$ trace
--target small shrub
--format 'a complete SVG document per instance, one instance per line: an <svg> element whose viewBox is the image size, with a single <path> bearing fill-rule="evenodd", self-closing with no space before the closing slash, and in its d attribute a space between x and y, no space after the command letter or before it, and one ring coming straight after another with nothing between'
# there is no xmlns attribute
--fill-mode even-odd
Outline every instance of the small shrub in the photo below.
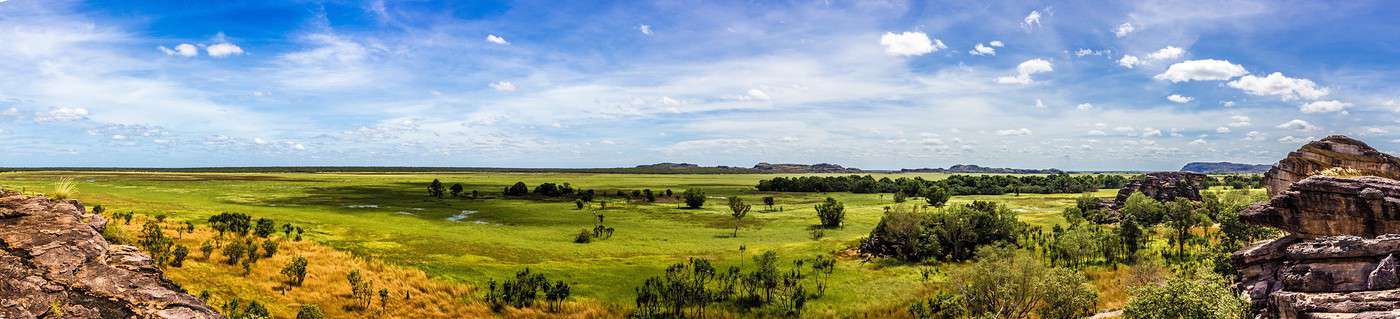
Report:
<svg viewBox="0 0 1400 319"><path fill-rule="evenodd" d="M190 250L185 245L180 245L175 247L170 265L174 267L182 267L184 261Z"/></svg>
<svg viewBox="0 0 1400 319"><path fill-rule="evenodd" d="M574 239L574 243L587 243L591 242L592 238L593 238L592 233L585 229L579 232Z"/></svg>
<svg viewBox="0 0 1400 319"><path fill-rule="evenodd" d="M326 317L322 310L317 306L313 304L306 304L301 306L300 310L297 312L296 319L325 319Z"/></svg>
<svg viewBox="0 0 1400 319"><path fill-rule="evenodd" d="M301 286L305 278L307 268L309 263L308 259L303 256L296 256L282 269L280 273L288 278L289 283L294 286Z"/></svg>
<svg viewBox="0 0 1400 319"><path fill-rule="evenodd" d="M279 247L278 242L271 240L265 240L262 244L264 254L263 257L270 257L274 256L277 251Z"/></svg>
<svg viewBox="0 0 1400 319"><path fill-rule="evenodd" d="M695 209L701 208L704 204L706 200L706 195L702 190L696 189L687 189L683 195L686 206L690 208Z"/></svg>
<svg viewBox="0 0 1400 319"><path fill-rule="evenodd" d="M72 177L61 177L54 185L52 195L54 198L62 200L70 198L77 194L77 185Z"/></svg>
<svg viewBox="0 0 1400 319"><path fill-rule="evenodd" d="M832 228L841 227L844 217L844 205L829 196L824 203L816 205L815 209L823 227Z"/></svg>

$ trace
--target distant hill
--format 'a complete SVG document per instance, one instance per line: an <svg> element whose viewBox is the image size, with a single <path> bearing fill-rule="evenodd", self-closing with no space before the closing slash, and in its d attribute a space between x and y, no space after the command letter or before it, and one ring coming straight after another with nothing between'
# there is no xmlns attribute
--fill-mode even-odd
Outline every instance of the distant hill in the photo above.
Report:
<svg viewBox="0 0 1400 319"><path fill-rule="evenodd" d="M752 169L759 172L768 173L858 173L863 171L857 168L847 168L836 164L822 163L807 165L809 164L772 164L763 162L755 165Z"/></svg>
<svg viewBox="0 0 1400 319"><path fill-rule="evenodd" d="M1064 173L1064 171L1052 168L1048 169L1027 169L1005 168L984 167L976 165L968 165L960 164L951 166L948 168L929 168L907 169L901 169L900 172L913 173L919 172L934 173L969 173L992 174L1053 174Z"/></svg>
<svg viewBox="0 0 1400 319"><path fill-rule="evenodd" d="M1262 164L1245 164L1226 162L1193 162L1187 164L1181 168L1181 171L1208 174L1236 174L1265 173L1273 166Z"/></svg>

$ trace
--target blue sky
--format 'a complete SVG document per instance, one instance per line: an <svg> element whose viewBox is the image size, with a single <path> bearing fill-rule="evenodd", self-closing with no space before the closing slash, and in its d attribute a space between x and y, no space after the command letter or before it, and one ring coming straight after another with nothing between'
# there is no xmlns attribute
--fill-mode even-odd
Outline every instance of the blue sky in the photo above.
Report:
<svg viewBox="0 0 1400 319"><path fill-rule="evenodd" d="M1400 45L1400 5L1386 2L1211 1L1190 3L1135 2L709 1L499 1L304 1L249 2L0 0L0 166L153 166L352 165L560 167L614 167L666 161L745 166L758 162L829 162L864 168L942 167L955 164L1074 169L1175 169L1187 161L1273 162L1309 140L1337 133L1360 138L1383 150L1400 151Z"/></svg>

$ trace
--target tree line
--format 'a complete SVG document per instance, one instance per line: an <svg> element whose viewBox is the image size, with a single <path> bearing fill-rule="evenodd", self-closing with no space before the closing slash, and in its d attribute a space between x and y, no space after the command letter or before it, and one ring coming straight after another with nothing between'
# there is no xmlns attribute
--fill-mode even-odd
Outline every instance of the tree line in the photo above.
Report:
<svg viewBox="0 0 1400 319"><path fill-rule="evenodd" d="M1011 193L1076 193L1089 192L1104 188L1119 188L1127 184L1130 179L1120 175L1097 174L1091 175L1071 175L1063 174L1017 176L1009 175L954 175L942 180L932 181L917 177L911 178L903 177L892 179L888 177L877 179L870 175L778 177L762 180L755 187L761 191L796 192L902 193L906 196L920 196L930 188L942 188L954 195L997 195Z"/></svg>

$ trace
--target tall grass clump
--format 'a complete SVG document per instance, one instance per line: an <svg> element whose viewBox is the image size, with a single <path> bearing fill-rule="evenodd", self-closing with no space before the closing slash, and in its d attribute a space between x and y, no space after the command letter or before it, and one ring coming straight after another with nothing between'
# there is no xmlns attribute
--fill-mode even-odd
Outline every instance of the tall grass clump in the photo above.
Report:
<svg viewBox="0 0 1400 319"><path fill-rule="evenodd" d="M77 183L70 177L61 177L54 185L51 196L61 200L67 199L77 194Z"/></svg>

